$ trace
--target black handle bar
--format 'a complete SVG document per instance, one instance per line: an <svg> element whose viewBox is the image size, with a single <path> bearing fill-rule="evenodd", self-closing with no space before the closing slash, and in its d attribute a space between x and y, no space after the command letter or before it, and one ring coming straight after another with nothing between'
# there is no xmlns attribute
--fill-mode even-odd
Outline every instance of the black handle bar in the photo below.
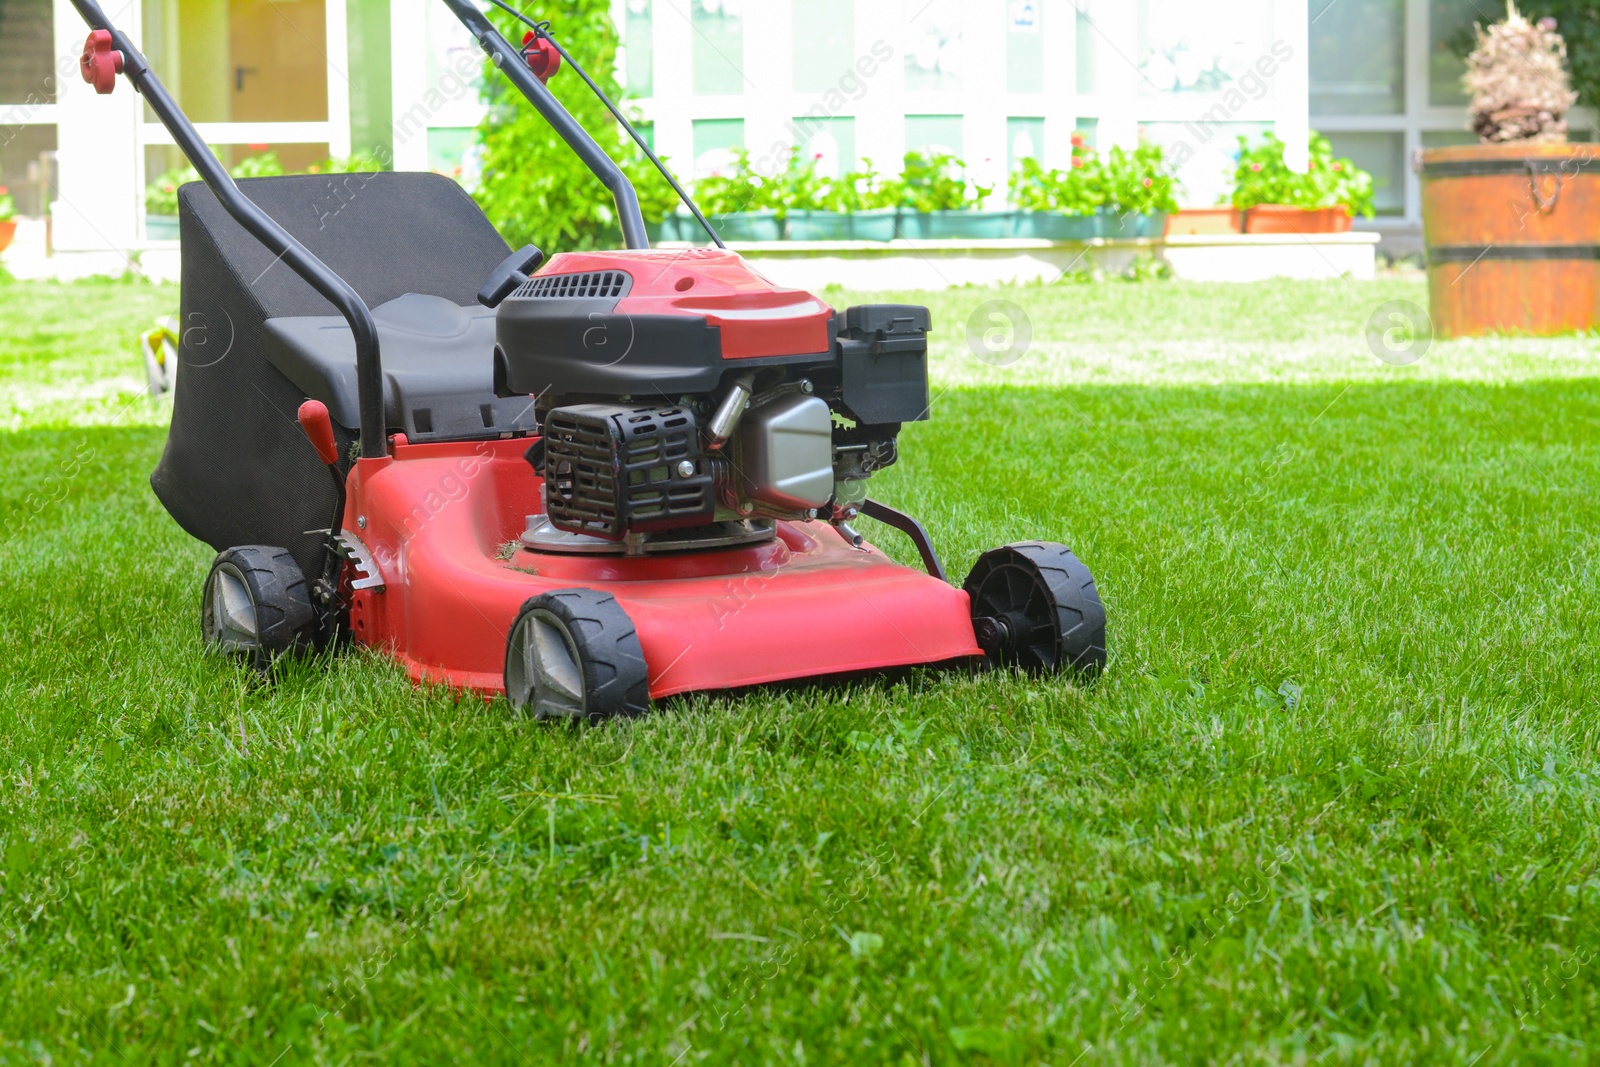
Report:
<svg viewBox="0 0 1600 1067"><path fill-rule="evenodd" d="M176 144L229 214L243 227L337 308L349 325L355 340L360 421L360 455L374 459L388 453L379 337L369 309L355 290L294 238L241 191L129 39L107 19L96 0L70 0L91 30L105 30L111 34L113 47L123 55L123 72L173 137Z"/></svg>
<svg viewBox="0 0 1600 1067"><path fill-rule="evenodd" d="M122 71L173 137L174 141L224 208L242 226L338 309L349 325L355 340L360 421L360 455L374 459L388 453L380 343L371 311L355 290L241 192L129 38L109 22L96 0L70 0L89 28L109 32L114 50L122 54ZM522 56L469 0L444 0L493 61L614 196L624 240L628 248L650 247L636 191L622 171L536 77Z"/></svg>
<svg viewBox="0 0 1600 1067"><path fill-rule="evenodd" d="M626 175L533 73L519 48L513 47L470 0L443 0L474 37L501 73L516 86L560 137L565 141L614 197L624 242L629 249L649 248L649 242L636 191Z"/></svg>

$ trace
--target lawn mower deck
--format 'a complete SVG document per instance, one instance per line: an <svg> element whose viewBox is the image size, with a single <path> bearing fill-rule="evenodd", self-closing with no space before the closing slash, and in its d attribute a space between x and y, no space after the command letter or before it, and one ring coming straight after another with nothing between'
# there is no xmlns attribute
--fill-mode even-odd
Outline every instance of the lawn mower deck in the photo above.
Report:
<svg viewBox="0 0 1600 1067"><path fill-rule="evenodd" d="M397 446L392 458L356 464L346 524L376 564L385 584L353 591L349 624L357 641L393 651L413 677L491 692L503 691L506 637L524 604L542 594L571 589L599 590L613 597L635 628L648 671L649 697L979 657L966 593L925 573L897 564L869 545L855 547L828 522L777 522L772 539L717 548L638 555L541 551L522 540L543 486L523 456L526 440ZM437 511L416 505L433 495Z"/></svg>
<svg viewBox="0 0 1600 1067"><path fill-rule="evenodd" d="M513 251L454 182L428 174L305 175L233 183L128 39L108 23L94 0L72 0L91 27L82 74L103 93L127 76L204 179L179 189L184 308L172 430L151 485L180 526L218 550L201 599L204 643L268 669L279 655L352 642L389 653L416 679L506 695L512 707L542 717L594 718L641 713L662 696L919 665L970 662L1093 675L1105 663L1105 615L1089 572L1064 545L1027 541L984 552L960 588L951 585L921 524L868 495L869 480L897 461L903 424L929 418L927 308L868 304L838 311L811 294L774 285L730 251L614 104L602 99L700 220L717 248L650 250L632 184L543 85L564 62L589 79L540 23L514 48L469 0L444 0L505 74L612 193L627 249L552 256L530 246ZM900 566L861 537L860 520L877 520L911 538L924 569Z"/></svg>

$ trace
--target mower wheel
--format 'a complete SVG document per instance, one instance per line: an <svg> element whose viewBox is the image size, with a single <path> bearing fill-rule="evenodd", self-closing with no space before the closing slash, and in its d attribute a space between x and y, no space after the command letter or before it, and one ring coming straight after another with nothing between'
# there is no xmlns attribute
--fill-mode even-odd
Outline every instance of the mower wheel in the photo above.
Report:
<svg viewBox="0 0 1600 1067"><path fill-rule="evenodd" d="M1098 675L1106 662L1106 614L1089 571L1066 546L1054 543L1030 541L1015 543L983 553L962 586L969 595L976 636L991 663L1041 674L1070 670L1087 679Z"/></svg>
<svg viewBox="0 0 1600 1067"><path fill-rule="evenodd" d="M592 720L645 714L649 706L647 665L634 625L612 595L584 588L550 592L527 600L510 628L504 676L507 698L514 709L541 718L567 718Z"/></svg>
<svg viewBox="0 0 1600 1067"><path fill-rule="evenodd" d="M271 546L243 546L225 549L214 560L203 591L201 621L206 650L217 651L245 660L258 670L266 670L278 656L312 649L316 635L316 616L302 571L289 551Z"/></svg>

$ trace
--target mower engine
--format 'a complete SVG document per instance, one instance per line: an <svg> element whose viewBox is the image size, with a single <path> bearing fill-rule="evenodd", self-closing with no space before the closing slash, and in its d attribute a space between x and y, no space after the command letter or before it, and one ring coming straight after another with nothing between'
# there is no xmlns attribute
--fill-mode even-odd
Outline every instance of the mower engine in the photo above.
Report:
<svg viewBox="0 0 1600 1067"><path fill-rule="evenodd" d="M497 313L497 376L508 393L533 395L543 438L528 457L545 480L547 525L566 534L619 542L641 551L728 542L730 522L750 533L770 535L771 521L825 519L843 527L859 512L871 474L896 462L900 425L928 416L927 334L931 324L926 307L859 305L840 315L808 293L774 288L730 252L693 250L686 252L626 252L561 256L501 303ZM550 547L574 545L570 538L550 539Z"/></svg>

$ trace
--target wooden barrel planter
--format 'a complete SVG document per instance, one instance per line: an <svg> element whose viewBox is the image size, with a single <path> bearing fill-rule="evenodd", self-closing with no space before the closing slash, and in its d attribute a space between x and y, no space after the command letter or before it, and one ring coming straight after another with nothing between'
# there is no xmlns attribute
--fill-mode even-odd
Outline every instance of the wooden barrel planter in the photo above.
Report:
<svg viewBox="0 0 1600 1067"><path fill-rule="evenodd" d="M1600 323L1600 144L1523 144L1454 147L1424 151L1420 167L1431 315L1436 335L1445 337L1506 333L1549 335L1590 330Z"/></svg>

